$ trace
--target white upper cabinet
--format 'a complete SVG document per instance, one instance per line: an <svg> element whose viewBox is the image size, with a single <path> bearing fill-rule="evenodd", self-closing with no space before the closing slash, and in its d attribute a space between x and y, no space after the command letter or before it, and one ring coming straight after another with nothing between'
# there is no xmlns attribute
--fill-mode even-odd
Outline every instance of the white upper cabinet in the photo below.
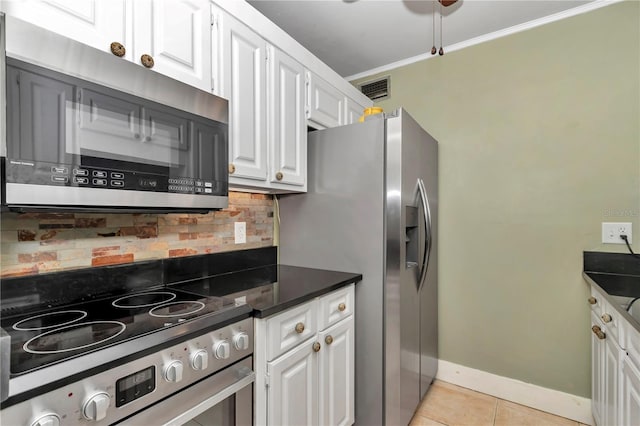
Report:
<svg viewBox="0 0 640 426"><path fill-rule="evenodd" d="M306 190L307 141L307 134L306 119L304 114L305 106L305 89L304 67L292 58L274 47L269 45L269 114L270 132L269 136L271 173L270 178L271 183L275 185L285 184L299 186L301 190Z"/></svg>
<svg viewBox="0 0 640 426"><path fill-rule="evenodd" d="M292 58L273 46L267 44L265 40L242 23L219 8L212 6L214 51L218 51L213 60L215 91L229 100L230 114L229 143L229 182L231 188L242 189L256 188L270 192L306 192L306 170L307 160L304 76L304 67Z"/></svg>
<svg viewBox="0 0 640 426"><path fill-rule="evenodd" d="M307 73L308 85L307 116L308 120L324 128L336 127L344 124L344 119L345 95L333 86L322 79L312 72Z"/></svg>
<svg viewBox="0 0 640 426"><path fill-rule="evenodd" d="M48 29L54 32L104 51L111 51L111 44L115 42L125 46L129 45L132 38L131 29L127 24L127 16L126 9L128 4L123 0L112 0L108 1L94 0L44 0L40 1L1 1L3 12L23 20ZM125 58L130 59L134 57L131 49L126 49Z"/></svg>
<svg viewBox="0 0 640 426"><path fill-rule="evenodd" d="M218 32L214 38L219 40L218 50L219 75L217 79L221 88L221 95L229 100L229 169L231 185L236 178L248 179L263 182L267 180L267 130L266 123L267 117L266 86L266 42L258 35L236 19L214 8L216 27L213 32Z"/></svg>
<svg viewBox="0 0 640 426"><path fill-rule="evenodd" d="M211 57L211 20L209 2L205 0L44 0L22 2L14 1L2 2L4 12L101 50L106 51L208 92L212 90Z"/></svg>
<svg viewBox="0 0 640 426"><path fill-rule="evenodd" d="M140 63L143 55L150 55L154 60L153 70L206 91L211 91L212 87L211 74L211 20L209 3L201 0L133 0L134 36L133 53L135 62Z"/></svg>
<svg viewBox="0 0 640 426"><path fill-rule="evenodd" d="M127 60L229 100L229 183L231 189L254 190L272 193L303 192L307 191L307 127L328 128L356 122L365 108L372 105L371 101L244 0L40 0L36 1L0 1L0 8L6 13L98 49L115 54Z"/></svg>
<svg viewBox="0 0 640 426"><path fill-rule="evenodd" d="M345 115L344 124L352 124L358 122L360 118L363 114L366 107L347 97L345 102Z"/></svg>

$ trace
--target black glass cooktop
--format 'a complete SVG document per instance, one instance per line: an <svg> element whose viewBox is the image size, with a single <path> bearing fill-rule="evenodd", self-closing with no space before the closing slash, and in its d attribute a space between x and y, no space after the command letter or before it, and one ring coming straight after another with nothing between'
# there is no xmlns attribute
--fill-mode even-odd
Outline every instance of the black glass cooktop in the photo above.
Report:
<svg viewBox="0 0 640 426"><path fill-rule="evenodd" d="M200 296L174 289L162 288L143 291L84 302L72 305L22 315L2 316L1 327L11 335L11 375L20 374L58 362L66 359L177 325L204 316L236 308L236 302L222 297Z"/></svg>

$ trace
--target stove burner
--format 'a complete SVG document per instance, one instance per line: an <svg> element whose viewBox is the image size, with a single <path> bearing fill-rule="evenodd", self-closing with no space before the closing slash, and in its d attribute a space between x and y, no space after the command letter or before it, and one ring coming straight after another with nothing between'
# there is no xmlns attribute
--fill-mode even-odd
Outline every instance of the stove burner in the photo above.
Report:
<svg viewBox="0 0 640 426"><path fill-rule="evenodd" d="M173 302L152 308L149 312L150 315L156 317L179 317L193 314L201 310L205 307L204 303L197 301L187 301L183 302Z"/></svg>
<svg viewBox="0 0 640 426"><path fill-rule="evenodd" d="M117 336L123 332L126 327L124 323L116 321L94 321L92 322L80 323L67 326L48 331L32 338L23 345L23 348L26 352L36 354L51 354L71 351L88 347L102 343Z"/></svg>
<svg viewBox="0 0 640 426"><path fill-rule="evenodd" d="M115 307L129 309L147 307L157 305L168 302L176 298L176 294L169 292L159 291L161 292L149 292L130 295L119 298L111 303Z"/></svg>
<svg viewBox="0 0 640 426"><path fill-rule="evenodd" d="M79 310L66 310L68 311L51 312L31 317L18 321L12 326L14 330L24 331L41 330L59 327L79 321L87 316L87 312Z"/></svg>

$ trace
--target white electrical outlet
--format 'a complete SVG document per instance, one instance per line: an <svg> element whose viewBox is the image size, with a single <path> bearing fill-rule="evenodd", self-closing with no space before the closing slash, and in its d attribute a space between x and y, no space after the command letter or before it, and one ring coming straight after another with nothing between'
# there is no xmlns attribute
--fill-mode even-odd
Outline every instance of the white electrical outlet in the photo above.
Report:
<svg viewBox="0 0 640 426"><path fill-rule="evenodd" d="M235 243L237 244L241 244L246 243L246 222L235 222Z"/></svg>
<svg viewBox="0 0 640 426"><path fill-rule="evenodd" d="M615 223L609 222L602 222L602 243L615 244L625 244L624 240L619 235L626 235L629 243L632 243L632 223L626 222Z"/></svg>

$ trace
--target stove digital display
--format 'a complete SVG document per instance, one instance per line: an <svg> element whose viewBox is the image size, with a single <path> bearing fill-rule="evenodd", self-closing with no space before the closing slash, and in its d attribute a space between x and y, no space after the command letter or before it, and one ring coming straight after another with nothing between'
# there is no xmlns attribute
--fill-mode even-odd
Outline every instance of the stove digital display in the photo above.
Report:
<svg viewBox="0 0 640 426"><path fill-rule="evenodd" d="M155 367L152 366L145 369L120 379L116 383L116 407L120 407L141 397L151 392L155 389Z"/></svg>

